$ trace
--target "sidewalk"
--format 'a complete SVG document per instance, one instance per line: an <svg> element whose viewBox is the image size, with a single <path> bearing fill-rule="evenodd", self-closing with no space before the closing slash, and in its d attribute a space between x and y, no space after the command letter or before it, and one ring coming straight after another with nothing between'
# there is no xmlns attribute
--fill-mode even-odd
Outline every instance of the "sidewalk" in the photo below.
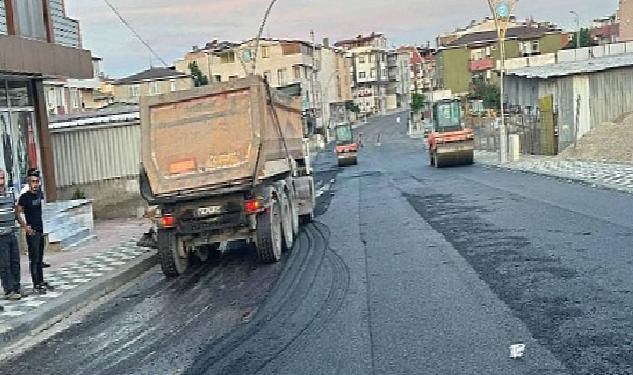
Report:
<svg viewBox="0 0 633 375"><path fill-rule="evenodd" d="M476 151L475 158L476 163L512 170L520 171L549 176L588 184L595 187L600 187L624 192L633 194L633 165L592 161L572 160L562 159L550 156L544 156L522 155L520 160L502 165L499 162L497 153L483 151Z"/></svg>
<svg viewBox="0 0 633 375"><path fill-rule="evenodd" d="M1 348L40 329L46 328L46 324L77 311L86 304L120 287L156 264L153 250L136 246L136 242L149 227L149 222L144 220L118 220L95 223L95 239L69 251L45 254L44 260L52 266L44 269L45 280L55 287L55 290L44 295L30 295L19 301L0 300L0 304L6 309L0 313L0 338ZM32 292L27 256L22 254L21 259L22 290Z"/></svg>

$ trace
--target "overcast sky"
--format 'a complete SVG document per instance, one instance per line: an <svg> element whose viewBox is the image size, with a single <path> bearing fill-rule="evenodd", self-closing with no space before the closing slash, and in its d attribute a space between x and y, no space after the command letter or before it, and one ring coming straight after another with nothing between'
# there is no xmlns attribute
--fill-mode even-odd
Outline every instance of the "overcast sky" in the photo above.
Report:
<svg viewBox="0 0 633 375"><path fill-rule="evenodd" d="M266 27L265 36L309 39L309 31L314 29L317 40L327 36L333 41L375 31L384 32L389 39L389 45L420 44L428 40L432 41L438 33L466 25L471 19L480 19L489 14L486 0L278 0ZM110 0L167 63L171 64L194 45L202 45L211 39L242 40L255 36L265 9L270 0ZM108 75L118 78L147 68L150 64L150 54L118 20L103 0L66 0L67 14L80 21L84 47L104 59L104 70ZM611 14L617 9L618 0L520 0L515 13L520 19L531 16L536 19L553 21L567 29L575 29L575 22L569 10L576 10L581 16L582 24L589 24L592 19ZM153 65L160 65L154 60Z"/></svg>

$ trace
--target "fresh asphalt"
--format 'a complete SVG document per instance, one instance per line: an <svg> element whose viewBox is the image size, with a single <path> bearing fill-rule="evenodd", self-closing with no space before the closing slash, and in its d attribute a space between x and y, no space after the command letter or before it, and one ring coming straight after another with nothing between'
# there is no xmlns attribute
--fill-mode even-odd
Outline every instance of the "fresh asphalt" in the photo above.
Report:
<svg viewBox="0 0 633 375"><path fill-rule="evenodd" d="M165 280L156 268L73 326L0 365L0 374L481 374L633 374L633 289L631 283L633 224L633 201L630 195L540 177L479 166L436 169L429 167L423 142L406 137L405 121L399 124L389 115L356 130L363 133L364 145L357 166L338 169L331 151L317 157L317 187L322 189L315 223L307 226L282 264L258 266L251 249L234 246L217 265L196 267L181 279ZM526 344L524 358L510 360L510 344Z"/></svg>

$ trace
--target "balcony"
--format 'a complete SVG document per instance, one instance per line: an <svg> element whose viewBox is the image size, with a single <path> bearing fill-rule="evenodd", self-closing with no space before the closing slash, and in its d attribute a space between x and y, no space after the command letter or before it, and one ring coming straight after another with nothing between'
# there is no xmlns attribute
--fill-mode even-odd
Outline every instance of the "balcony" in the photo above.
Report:
<svg viewBox="0 0 633 375"><path fill-rule="evenodd" d="M486 59L475 60L471 60L470 63L470 71L473 72L477 72L489 70L493 68L494 66L494 60L490 58L484 58Z"/></svg>
<svg viewBox="0 0 633 375"><path fill-rule="evenodd" d="M93 78L93 65L90 51L34 40L13 36L0 36L0 71L22 74L39 75L51 77L58 76L79 79L88 79Z"/></svg>

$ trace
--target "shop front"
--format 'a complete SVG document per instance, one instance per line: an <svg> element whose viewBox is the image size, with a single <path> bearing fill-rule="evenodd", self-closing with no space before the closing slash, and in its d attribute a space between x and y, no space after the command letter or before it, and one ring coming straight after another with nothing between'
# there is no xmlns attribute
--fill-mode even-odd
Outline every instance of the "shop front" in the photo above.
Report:
<svg viewBox="0 0 633 375"><path fill-rule="evenodd" d="M36 122L35 99L35 82L31 79L12 76L0 76L0 166L6 173L6 183L9 190L19 191L25 182L28 168L41 168L42 164L38 150L40 150L38 139L38 127Z"/></svg>

